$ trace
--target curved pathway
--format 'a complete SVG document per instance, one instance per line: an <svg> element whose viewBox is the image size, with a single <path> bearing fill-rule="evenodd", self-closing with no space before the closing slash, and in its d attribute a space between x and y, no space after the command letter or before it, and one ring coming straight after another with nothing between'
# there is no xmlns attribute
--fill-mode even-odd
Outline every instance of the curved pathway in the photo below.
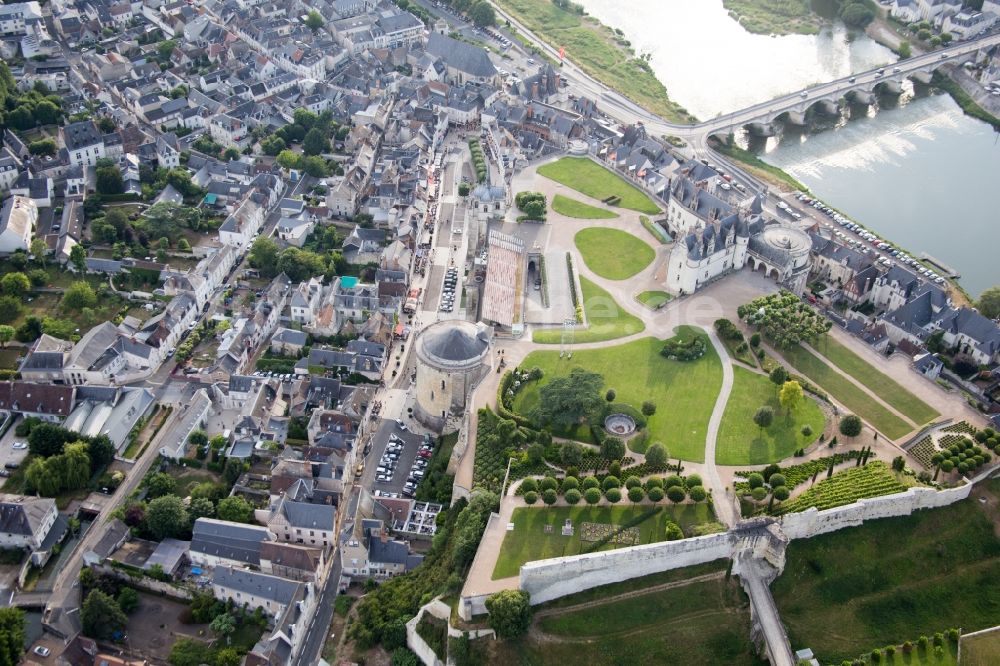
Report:
<svg viewBox="0 0 1000 666"><path fill-rule="evenodd" d="M709 423L706 436L705 457L705 475L712 491L713 503L717 516L725 525L732 527L739 519L732 500L728 494L728 488L721 480L715 463L717 438L722 419L733 385L734 375L728 353L712 328L702 326L720 358L723 371L723 381Z"/></svg>

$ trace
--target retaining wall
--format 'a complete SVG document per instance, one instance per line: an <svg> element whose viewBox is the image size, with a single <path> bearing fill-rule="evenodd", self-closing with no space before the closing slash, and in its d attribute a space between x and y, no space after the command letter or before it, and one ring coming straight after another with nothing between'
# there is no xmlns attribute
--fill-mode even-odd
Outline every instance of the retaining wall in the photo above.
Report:
<svg viewBox="0 0 1000 666"><path fill-rule="evenodd" d="M417 625L427 610L426 606L421 608L417 615L405 624L407 643L407 647L414 652L425 666L444 666L444 662L440 659L434 651L418 633L416 629Z"/></svg>
<svg viewBox="0 0 1000 666"><path fill-rule="evenodd" d="M520 588L530 593L532 605L538 604L595 587L678 568L704 563L731 556L733 540L727 532L675 541L657 543L531 562L522 566L520 572Z"/></svg>
<svg viewBox="0 0 1000 666"><path fill-rule="evenodd" d="M972 488L971 482L958 487L939 491L930 488L918 487L912 488L902 493L860 500L855 503L822 511L812 508L802 512L781 516L781 528L789 539L803 539L849 527L859 526L867 520L908 515L916 510L934 508L946 506L969 496Z"/></svg>
<svg viewBox="0 0 1000 666"><path fill-rule="evenodd" d="M729 532L705 536L531 562L522 565L520 572L520 589L530 593L532 605L539 604L596 587L669 570L705 563L722 558L731 558L737 541ZM822 511L812 508L802 512L781 516L780 528L789 539L804 539L845 528L858 526L869 520L907 515L916 510L943 507L968 497L974 484L967 482L961 486L940 491L923 487L911 488L902 493L861 500L855 503ZM485 613L485 600L488 595L462 596L460 614L466 621L473 615ZM984 477L992 472L988 471L979 476Z"/></svg>

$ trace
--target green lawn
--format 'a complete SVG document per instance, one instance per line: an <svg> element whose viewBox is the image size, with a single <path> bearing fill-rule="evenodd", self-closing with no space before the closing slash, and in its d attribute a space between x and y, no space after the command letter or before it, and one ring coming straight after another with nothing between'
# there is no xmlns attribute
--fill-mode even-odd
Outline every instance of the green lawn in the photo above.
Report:
<svg viewBox="0 0 1000 666"><path fill-rule="evenodd" d="M518 575L522 564L532 561L579 554L588 542L581 541L581 523L586 522L622 525L650 508L649 506L623 506L523 507L515 509L512 519L516 529L506 533L492 577L498 579ZM704 504L663 505L662 510L637 526L640 531L640 544L647 544L665 540L666 521L671 520L686 530L692 526L716 521L711 508ZM572 537L562 537L561 529L566 519L570 519L576 528ZM616 544L606 544L601 550L615 549ZM546 525L553 527L550 533L543 531Z"/></svg>
<svg viewBox="0 0 1000 666"><path fill-rule="evenodd" d="M564 157L554 162L538 167L537 173L601 201L612 196L618 196L622 199L617 205L623 208L651 214L659 213L660 209L645 193L613 172L585 157Z"/></svg>
<svg viewBox="0 0 1000 666"><path fill-rule="evenodd" d="M642 332L645 328L644 323L638 318L623 310L608 292L581 275L579 278L582 291L583 305L588 324L588 329L576 331L574 338L574 343L584 343L611 340ZM541 329L533 331L532 338L533 342L547 344L559 344L562 336L562 329Z"/></svg>
<svg viewBox="0 0 1000 666"><path fill-rule="evenodd" d="M725 409L717 443L716 462L722 465L754 464L779 461L790 456L798 449L807 446L818 438L823 431L825 418L821 409L813 399L806 397L788 414L780 407L777 388L767 377L734 365L734 385ZM770 427L762 431L753 421L753 414L763 405L771 406L775 414L774 421ZM801 434L803 425L809 425L813 433L807 437Z"/></svg>
<svg viewBox="0 0 1000 666"><path fill-rule="evenodd" d="M550 2L539 2L535 0L499 0L498 6L511 14L535 35L555 48L565 47L567 59L576 64L591 76L621 93L651 111L673 122L694 122L695 118L668 98L666 89L645 63L640 62L635 53L624 40L594 18L561 8Z"/></svg>
<svg viewBox="0 0 1000 666"><path fill-rule="evenodd" d="M673 298L671 294L663 291L644 291L637 295L636 299L641 303L652 309L655 309L665 303L669 302Z"/></svg>
<svg viewBox="0 0 1000 666"><path fill-rule="evenodd" d="M637 274L647 267L655 257L655 252L647 243L627 232L612 228L590 227L579 231L574 237L574 241L589 269L601 277L613 280L624 280Z"/></svg>
<svg viewBox="0 0 1000 666"><path fill-rule="evenodd" d="M627 599L615 600L588 608L540 618L536 624L540 630L559 639L536 643L537 638L523 639L519 647L535 658L508 657L494 663L589 664L637 664L754 666L764 663L756 655L750 639L749 602L735 578L727 580L722 577L689 584ZM654 576L639 579L653 585ZM692 577L702 571L691 571Z"/></svg>
<svg viewBox="0 0 1000 666"><path fill-rule="evenodd" d="M671 361L660 355L663 342L651 336L614 347L575 351L571 359L560 358L558 351L534 351L520 365L525 368L540 367L545 374L540 381L530 383L516 395L514 409L522 414L530 412L539 399L539 388L554 377L567 375L574 366L602 374L605 379L605 386L617 390L617 401L637 407L648 399L657 405L656 413L648 419L650 442L663 442L667 447L670 457L699 462L704 461L704 445L708 422L721 386L722 369L720 360L710 343L703 358L690 362ZM684 326L678 328L678 335L704 334L696 329Z"/></svg>
<svg viewBox="0 0 1000 666"><path fill-rule="evenodd" d="M828 335L824 335L814 346L817 351L844 372L852 376L894 408L919 425L927 423L939 416L938 412L894 380L870 365L869 363Z"/></svg>
<svg viewBox="0 0 1000 666"><path fill-rule="evenodd" d="M568 217L583 219L608 219L619 218L618 214L606 209L595 207L565 196L557 194L553 198L551 206L554 211Z"/></svg>
<svg viewBox="0 0 1000 666"><path fill-rule="evenodd" d="M996 504L1000 481L978 486L970 498L947 507L916 512L910 516L870 521L863 525L804 540L795 540L788 546L785 572L770 586L794 648L811 647L823 664L839 663L875 648L898 643L954 627L970 632L1000 624L1000 541L994 531L995 512L977 499L988 491Z"/></svg>
<svg viewBox="0 0 1000 666"><path fill-rule="evenodd" d="M814 354L802 347L797 347L780 351L793 367L830 394L831 396L891 439L898 439L914 429L902 419L877 402L867 393L843 376L838 373Z"/></svg>

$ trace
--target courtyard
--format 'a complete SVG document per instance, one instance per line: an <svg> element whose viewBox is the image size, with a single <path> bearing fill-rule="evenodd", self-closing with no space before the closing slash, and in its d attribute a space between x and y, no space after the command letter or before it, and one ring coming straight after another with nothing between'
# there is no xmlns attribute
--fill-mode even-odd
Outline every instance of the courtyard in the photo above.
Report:
<svg viewBox="0 0 1000 666"><path fill-rule="evenodd" d="M575 351L572 358L560 358L558 351L534 351L519 366L529 369L538 366L545 374L539 382L532 382L519 392L514 401L514 410L522 414L529 414L539 399L539 388L555 377L568 375L576 366L604 376L605 388L614 388L617 394L616 400L638 408L644 401L653 401L657 407L656 413L648 418L649 441L665 443L670 457L696 462L703 462L708 422L722 384L721 361L710 344L703 357L689 362L669 360L660 354L664 342L651 336L615 346ZM685 339L705 333L691 327L678 327L678 336Z"/></svg>

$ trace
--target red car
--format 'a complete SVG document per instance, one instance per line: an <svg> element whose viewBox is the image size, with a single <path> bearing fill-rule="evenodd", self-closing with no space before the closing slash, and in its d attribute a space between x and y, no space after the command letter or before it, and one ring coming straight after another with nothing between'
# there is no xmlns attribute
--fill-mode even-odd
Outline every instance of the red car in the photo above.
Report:
<svg viewBox="0 0 1000 666"><path fill-rule="evenodd" d="M418 452L418 455L423 458L430 458L433 454L429 451L423 451L423 450Z"/></svg>

